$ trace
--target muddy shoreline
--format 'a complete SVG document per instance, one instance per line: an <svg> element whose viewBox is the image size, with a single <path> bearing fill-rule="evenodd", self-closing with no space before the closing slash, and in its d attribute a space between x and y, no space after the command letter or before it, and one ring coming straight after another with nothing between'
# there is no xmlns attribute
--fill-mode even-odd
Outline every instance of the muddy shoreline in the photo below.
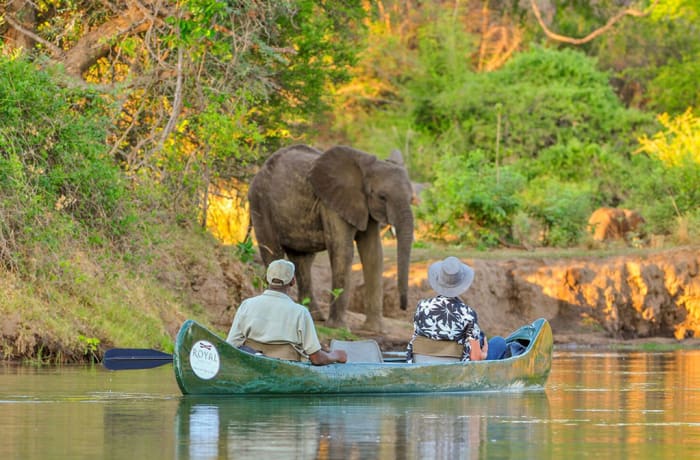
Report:
<svg viewBox="0 0 700 460"><path fill-rule="evenodd" d="M680 247L662 250L632 251L626 253L596 253L589 256L555 257L545 253L540 256L528 253L525 257L515 257L509 252L505 257L477 258L473 253L457 255L476 269L475 284L461 297L476 310L483 329L492 335L504 335L538 318L546 318L552 324L555 346L562 349L666 347L700 347L700 247ZM443 258L444 254L417 254L411 265L409 293L409 310L399 310L393 258L389 247L385 252L384 296L384 329L382 335L360 330L363 319L363 284L360 265L356 264L353 274L355 286L349 308L348 323L352 331L363 337L373 337L387 348L402 349L411 336L412 307L422 298L432 295L426 276L428 266L434 261ZM319 254L314 267L314 288L320 298L331 283L327 258Z"/></svg>

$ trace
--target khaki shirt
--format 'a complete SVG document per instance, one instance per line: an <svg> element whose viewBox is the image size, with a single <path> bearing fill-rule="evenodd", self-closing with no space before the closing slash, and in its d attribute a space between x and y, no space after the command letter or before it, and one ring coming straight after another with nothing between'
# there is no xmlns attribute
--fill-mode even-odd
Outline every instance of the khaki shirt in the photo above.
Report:
<svg viewBox="0 0 700 460"><path fill-rule="evenodd" d="M249 338L261 343L290 343L300 352L308 356L319 351L321 347L310 312L307 308L294 302L290 297L283 293L271 290L265 290L261 295L244 300L237 311L226 341L235 346L240 346Z"/></svg>

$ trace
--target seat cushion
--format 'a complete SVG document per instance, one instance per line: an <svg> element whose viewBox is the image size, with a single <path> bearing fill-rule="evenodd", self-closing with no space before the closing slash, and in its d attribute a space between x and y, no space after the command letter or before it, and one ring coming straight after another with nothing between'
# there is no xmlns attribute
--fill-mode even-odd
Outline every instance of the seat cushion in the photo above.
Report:
<svg viewBox="0 0 700 460"><path fill-rule="evenodd" d="M421 336L417 336L413 342L413 353L422 355L449 358L461 359L463 353L464 347L455 341L441 340L435 340Z"/></svg>
<svg viewBox="0 0 700 460"><path fill-rule="evenodd" d="M302 361L303 357L298 352L291 344L287 343L279 344L261 343L249 338L247 338L243 345L252 348L261 352L266 356L281 359L293 361Z"/></svg>
<svg viewBox="0 0 700 460"><path fill-rule="evenodd" d="M378 343L374 340L370 339L354 341L349 341L333 339L330 345L330 351L343 350L347 353L347 362L360 362L379 363L383 362L383 356Z"/></svg>

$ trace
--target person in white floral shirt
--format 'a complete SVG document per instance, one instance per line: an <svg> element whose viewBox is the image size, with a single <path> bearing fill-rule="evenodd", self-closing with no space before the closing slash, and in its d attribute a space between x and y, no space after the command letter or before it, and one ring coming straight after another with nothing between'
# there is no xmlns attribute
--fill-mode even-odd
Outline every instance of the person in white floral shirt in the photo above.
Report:
<svg viewBox="0 0 700 460"><path fill-rule="evenodd" d="M424 337L433 340L458 342L462 347L461 361L474 361L488 359L499 359L503 357L506 347L505 340L499 336L493 337L487 341L479 325L476 311L458 297L468 290L474 279L474 270L452 255L442 261L432 264L428 271L428 282L438 296L419 300L414 317L414 332L407 349L407 362L413 362L413 345L417 337Z"/></svg>

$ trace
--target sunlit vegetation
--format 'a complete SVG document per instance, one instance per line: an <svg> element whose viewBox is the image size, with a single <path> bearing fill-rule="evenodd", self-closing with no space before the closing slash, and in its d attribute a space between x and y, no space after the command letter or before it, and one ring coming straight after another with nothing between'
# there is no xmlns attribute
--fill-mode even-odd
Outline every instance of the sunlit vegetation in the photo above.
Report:
<svg viewBox="0 0 700 460"><path fill-rule="evenodd" d="M240 192L246 190L245 186L228 182L222 182L218 185L210 185L206 199L207 205L206 227L216 238L226 244L235 244L243 242L249 235L249 216L247 200Z"/></svg>
<svg viewBox="0 0 700 460"><path fill-rule="evenodd" d="M699 226L700 222L700 190L696 184L700 183L700 119L694 116L691 108L674 118L666 113L659 115L658 120L664 128L651 136L644 136L639 139L640 146L637 152L647 154L653 163L653 170L657 176L655 181L647 180L641 184L638 199L649 202L648 214L656 217L652 224L658 227L660 222L669 222L668 227L660 229L660 233L669 228L679 244L685 244L699 240L700 234Z"/></svg>
<svg viewBox="0 0 700 460"><path fill-rule="evenodd" d="M652 137L644 136L639 139L640 145L639 152L644 152L658 159L668 167L676 167L681 168L689 166L693 163L700 164L700 118L693 115L691 107L683 114L673 117L666 113L659 115L658 119L664 129L656 133Z"/></svg>

